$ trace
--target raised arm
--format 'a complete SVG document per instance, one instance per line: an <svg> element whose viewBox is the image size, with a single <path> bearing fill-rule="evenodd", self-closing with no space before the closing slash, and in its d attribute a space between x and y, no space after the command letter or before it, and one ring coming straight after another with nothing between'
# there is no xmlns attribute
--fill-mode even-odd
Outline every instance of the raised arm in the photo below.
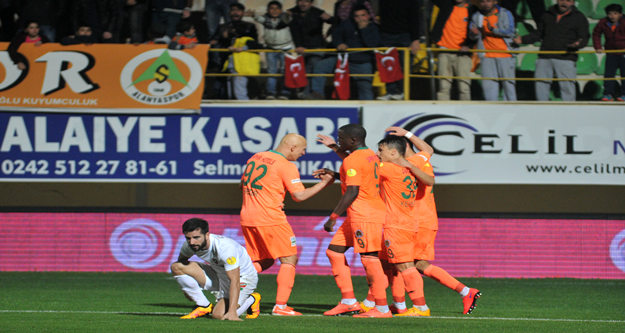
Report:
<svg viewBox="0 0 625 333"><path fill-rule="evenodd" d="M385 131L392 135L399 136L405 136L410 142L414 144L416 148L420 151L426 152L431 156L433 155L434 151L432 147L424 141L410 132L400 127L393 126L386 129Z"/></svg>
<svg viewBox="0 0 625 333"><path fill-rule="evenodd" d="M416 178L424 184L428 186L433 186L435 183L434 177L431 176L420 169L405 159L401 157L392 162L399 166L407 168L414 174Z"/></svg>
<svg viewBox="0 0 625 333"><path fill-rule="evenodd" d="M345 151L341 150L340 147L336 144L335 140L330 137L326 135L321 134L317 134L317 142L319 142L323 144L327 147L333 150L341 159L345 159L345 158L350 155Z"/></svg>

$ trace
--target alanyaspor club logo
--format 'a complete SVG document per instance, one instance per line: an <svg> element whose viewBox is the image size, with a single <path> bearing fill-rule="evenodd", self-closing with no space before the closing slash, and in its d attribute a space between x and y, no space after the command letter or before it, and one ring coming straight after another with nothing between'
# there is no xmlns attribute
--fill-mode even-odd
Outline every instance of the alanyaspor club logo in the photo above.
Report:
<svg viewBox="0 0 625 333"><path fill-rule="evenodd" d="M176 51L165 49L155 49L140 54L128 62L122 71L120 81L122 87L128 96L139 102L150 105L165 105L177 102L191 95L201 84L203 77L202 67L194 57L182 51Z"/></svg>
<svg viewBox="0 0 625 333"><path fill-rule="evenodd" d="M432 114L418 113L401 119L392 125L404 128L425 141L434 149L434 154L440 157L462 155L465 149L464 140L468 133L480 133L477 129L468 123L465 119L455 116L444 114ZM444 176L453 175L465 172L466 170L441 170L434 166L436 176Z"/></svg>

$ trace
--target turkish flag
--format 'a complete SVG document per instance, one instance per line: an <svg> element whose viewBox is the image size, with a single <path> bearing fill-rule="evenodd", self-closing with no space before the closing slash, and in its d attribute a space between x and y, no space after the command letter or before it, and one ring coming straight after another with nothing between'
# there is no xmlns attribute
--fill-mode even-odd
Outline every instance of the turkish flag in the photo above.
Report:
<svg viewBox="0 0 625 333"><path fill-rule="evenodd" d="M397 49L393 47L384 52L375 51L377 66L379 72L380 80L385 83L395 82L404 78L401 66Z"/></svg>
<svg viewBox="0 0 625 333"><path fill-rule="evenodd" d="M335 70L334 82L334 90L332 96L332 98L336 99L347 100L350 98L350 84L349 73L348 54L346 53L343 55L339 54L337 58L337 62Z"/></svg>
<svg viewBox="0 0 625 333"><path fill-rule="evenodd" d="M307 78L305 70L304 55L299 55L294 57L288 54L285 54L285 86L289 88L299 88L307 86L308 84Z"/></svg>

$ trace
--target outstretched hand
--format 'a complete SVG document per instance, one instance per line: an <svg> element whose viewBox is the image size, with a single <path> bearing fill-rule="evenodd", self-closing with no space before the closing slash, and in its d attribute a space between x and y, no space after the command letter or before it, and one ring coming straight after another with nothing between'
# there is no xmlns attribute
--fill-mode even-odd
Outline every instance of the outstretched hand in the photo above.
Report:
<svg viewBox="0 0 625 333"><path fill-rule="evenodd" d="M335 172L329 169L325 168L322 169L314 170L312 174L314 178L318 178L323 180L323 178L322 177L327 175L333 178L335 178Z"/></svg>
<svg viewBox="0 0 625 333"><path fill-rule="evenodd" d="M325 145L326 147L331 148L337 145L335 140L329 136L321 134L319 134L317 135L317 139L316 141Z"/></svg>

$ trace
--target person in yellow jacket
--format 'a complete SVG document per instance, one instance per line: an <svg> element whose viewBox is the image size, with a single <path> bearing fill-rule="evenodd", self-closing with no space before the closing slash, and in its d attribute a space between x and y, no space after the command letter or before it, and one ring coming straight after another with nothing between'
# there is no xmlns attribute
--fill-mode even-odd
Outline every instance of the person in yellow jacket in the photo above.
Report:
<svg viewBox="0 0 625 333"><path fill-rule="evenodd" d="M260 58L257 52L245 52L249 49L261 49L264 47L257 42L258 37L256 28L254 23L242 21L245 8L241 3L233 3L230 7L230 15L231 21L220 25L218 31L212 38L210 43L212 47L223 48L228 48L232 53L223 52L219 53L221 62L223 62L223 71L235 74L241 74L248 75L260 73ZM228 84L228 97L232 95L239 100L249 100L247 86L248 78L244 76L234 76L229 78L230 84ZM216 80L216 85L215 89L222 95L223 80Z"/></svg>

